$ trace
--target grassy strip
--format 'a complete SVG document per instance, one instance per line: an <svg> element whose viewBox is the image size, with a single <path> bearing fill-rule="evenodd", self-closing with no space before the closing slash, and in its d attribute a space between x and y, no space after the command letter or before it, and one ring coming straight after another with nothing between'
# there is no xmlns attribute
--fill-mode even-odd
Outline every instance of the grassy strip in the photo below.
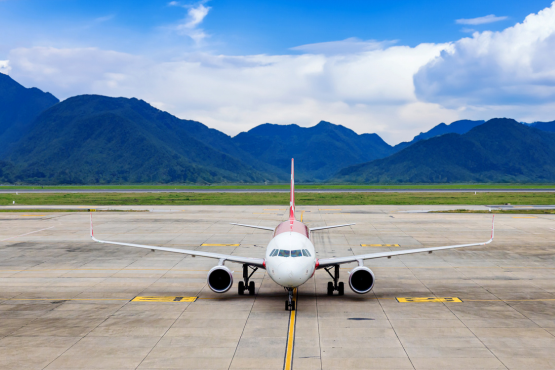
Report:
<svg viewBox="0 0 555 370"><path fill-rule="evenodd" d="M93 193L25 194L17 194L0 194L0 205L11 205L14 200L16 205L89 205L93 206L102 205L246 205L289 205L289 193ZM507 203L514 205L546 205L555 204L555 193L481 193L475 194L469 193L346 193L296 193L296 201L298 205L458 205L501 205Z"/></svg>
<svg viewBox="0 0 555 370"><path fill-rule="evenodd" d="M524 209L499 210L493 210L490 212L486 210L477 210L457 209L459 210L436 211L428 212L431 213L483 213L506 214L555 214L555 209L532 209L528 210Z"/></svg>
<svg viewBox="0 0 555 370"><path fill-rule="evenodd" d="M183 189L193 190L200 189L264 189L268 190L283 189L289 189L289 184L274 184L270 185L256 184L217 184L209 186L189 185L108 185L58 186L29 186L25 185L17 186L0 186L0 190L23 190L46 189L69 190L97 190L106 189L111 190L124 189L137 190L160 189L160 190ZM403 185L367 185L345 184L297 184L296 189L309 189L313 190L324 189L453 189L457 190L472 189L555 189L555 184L425 184Z"/></svg>

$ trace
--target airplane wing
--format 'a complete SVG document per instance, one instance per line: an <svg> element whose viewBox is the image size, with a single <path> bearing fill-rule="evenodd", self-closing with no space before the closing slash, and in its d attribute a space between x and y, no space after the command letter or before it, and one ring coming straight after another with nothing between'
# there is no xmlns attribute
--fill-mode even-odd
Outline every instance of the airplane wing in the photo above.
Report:
<svg viewBox="0 0 555 370"><path fill-rule="evenodd" d="M358 262L360 263L364 260L387 257L418 253L426 252L431 253L434 251L467 247L474 246L485 245L491 243L494 238L494 223L492 218L492 224L491 237L488 241L480 243L467 244L447 246L426 248L414 249L398 251L391 251L344 257L318 259L317 266L318 269L346 263Z"/></svg>
<svg viewBox="0 0 555 370"><path fill-rule="evenodd" d="M276 230L274 229L276 228L267 227L252 225L241 224L235 223L231 223L231 225L234 225L246 227L260 229L272 231Z"/></svg>
<svg viewBox="0 0 555 370"><path fill-rule="evenodd" d="M185 254L193 257L197 256L227 261L254 266L265 269L265 263L263 258L255 258L235 256L209 252L171 248L155 246L126 243L101 240L94 237L92 218L92 212L90 218L90 231L92 240L100 243L118 245L140 248L146 249Z"/></svg>
<svg viewBox="0 0 555 370"><path fill-rule="evenodd" d="M327 229L342 227L348 226L355 225L355 223L353 223L349 224L338 225L326 226L313 228L309 228L310 232L315 231Z"/></svg>

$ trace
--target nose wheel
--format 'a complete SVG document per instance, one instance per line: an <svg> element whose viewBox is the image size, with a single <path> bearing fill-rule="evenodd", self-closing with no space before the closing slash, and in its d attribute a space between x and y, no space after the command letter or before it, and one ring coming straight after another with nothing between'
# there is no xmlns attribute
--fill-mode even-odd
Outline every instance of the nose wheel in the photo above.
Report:
<svg viewBox="0 0 555 370"><path fill-rule="evenodd" d="M288 311L295 311L295 302L293 299L293 288L288 288L288 300L285 301L285 310Z"/></svg>
<svg viewBox="0 0 555 370"><path fill-rule="evenodd" d="M246 264L244 264L243 267L243 281L239 282L238 287L238 294L240 295L244 295L246 290L247 292L248 290L249 295L254 295L255 293L255 283L252 281L248 282L252 276L258 269L257 267L253 267ZM249 266L252 271L249 275Z"/></svg>
<svg viewBox="0 0 555 370"><path fill-rule="evenodd" d="M340 271L339 270L339 265L335 265L335 266L327 268L325 268L326 272L332 277L333 281L334 282L328 282L327 289L327 294L328 296L332 296L334 291L337 291L339 296L343 296L344 294L344 284L343 282L339 282ZM333 267L334 272L333 276L330 271Z"/></svg>

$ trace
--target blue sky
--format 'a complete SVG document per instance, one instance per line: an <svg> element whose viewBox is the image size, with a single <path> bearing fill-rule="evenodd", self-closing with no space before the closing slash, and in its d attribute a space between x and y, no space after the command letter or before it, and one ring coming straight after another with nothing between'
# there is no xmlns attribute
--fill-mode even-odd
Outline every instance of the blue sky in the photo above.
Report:
<svg viewBox="0 0 555 370"><path fill-rule="evenodd" d="M224 1L212 0L204 4L212 9L203 21L203 27L209 35L211 50L232 55L268 53L273 54L293 53L290 48L300 45L347 39L354 37L364 40L395 40L404 45L415 46L421 43L440 43L452 41L464 36L464 29L489 30L500 30L523 19L529 14L549 6L551 2L534 0L526 1L475 0L463 1ZM0 33L9 36L0 41L6 54L6 47L29 46L43 43L47 40L54 45L94 46L104 48L116 48L121 51L147 53L153 42L159 42L163 38L165 47L185 48L189 46L185 40L164 35L164 28L177 23L185 17L186 9L176 6L169 6L170 1L97 0L93 1L61 0L0 0ZM508 18L497 22L471 26L457 24L455 20L482 17L491 14ZM184 2L180 4L195 6L198 2Z"/></svg>
<svg viewBox="0 0 555 370"><path fill-rule="evenodd" d="M76 94L95 93L113 96L139 97L182 118L195 119L233 135L263 122L292 123L310 127L322 119L347 126L358 132L376 132L392 143L407 139L439 123L465 118L480 119L505 116L527 121L555 119L553 83L555 76L552 66L554 39L555 10L549 1L333 1L152 1L0 0L0 70L27 86L36 86L63 99Z"/></svg>

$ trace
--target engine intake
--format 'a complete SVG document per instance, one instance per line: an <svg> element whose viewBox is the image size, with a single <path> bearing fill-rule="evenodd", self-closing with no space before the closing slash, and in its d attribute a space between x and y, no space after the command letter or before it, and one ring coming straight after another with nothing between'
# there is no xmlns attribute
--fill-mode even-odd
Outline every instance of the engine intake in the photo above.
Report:
<svg viewBox="0 0 555 370"><path fill-rule="evenodd" d="M228 291L232 287L233 281L233 276L231 271L225 266L215 266L209 271L207 281L209 287L213 291L217 293L224 293Z"/></svg>
<svg viewBox="0 0 555 370"><path fill-rule="evenodd" d="M349 275L349 284L351 289L356 293L361 294L368 293L373 287L375 279L373 272L368 268L363 266L359 266L352 270Z"/></svg>

